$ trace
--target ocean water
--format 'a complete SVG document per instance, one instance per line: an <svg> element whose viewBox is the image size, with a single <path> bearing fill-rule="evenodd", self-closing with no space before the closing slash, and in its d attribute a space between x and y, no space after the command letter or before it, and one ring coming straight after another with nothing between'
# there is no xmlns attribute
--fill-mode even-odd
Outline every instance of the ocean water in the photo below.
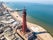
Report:
<svg viewBox="0 0 53 40"><path fill-rule="evenodd" d="M51 4L44 4L32 3L21 3L15 2L17 3L13 2L10 2L6 3L7 6L13 9L23 9L25 7L27 11L27 21L34 23L43 27L44 28L53 36L53 5ZM21 14L22 14L22 13L21 12Z"/></svg>

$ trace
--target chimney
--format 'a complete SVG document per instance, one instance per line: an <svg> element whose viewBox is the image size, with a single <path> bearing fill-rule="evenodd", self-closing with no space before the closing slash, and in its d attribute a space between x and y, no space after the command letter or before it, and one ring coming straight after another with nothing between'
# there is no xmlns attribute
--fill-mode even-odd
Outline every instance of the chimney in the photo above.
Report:
<svg viewBox="0 0 53 40"><path fill-rule="evenodd" d="M22 17L23 15L22 19L23 18L22 28L22 32L25 33L27 29L26 18L26 9L24 7L23 12Z"/></svg>

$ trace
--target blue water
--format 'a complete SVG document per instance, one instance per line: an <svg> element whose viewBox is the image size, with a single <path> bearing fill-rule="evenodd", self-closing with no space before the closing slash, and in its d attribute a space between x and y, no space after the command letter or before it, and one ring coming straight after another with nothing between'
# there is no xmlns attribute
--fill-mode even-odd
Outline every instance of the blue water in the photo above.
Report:
<svg viewBox="0 0 53 40"><path fill-rule="evenodd" d="M53 28L53 5L51 4L44 4L32 3L18 3L12 2L14 3L10 2L12 3L7 3L7 6L13 9L17 9L15 8L19 9L23 9L24 7L25 6L27 10L27 12L28 18L27 16L28 20L27 18L28 21L39 25L43 27L49 32L53 35L53 30L52 32Z"/></svg>

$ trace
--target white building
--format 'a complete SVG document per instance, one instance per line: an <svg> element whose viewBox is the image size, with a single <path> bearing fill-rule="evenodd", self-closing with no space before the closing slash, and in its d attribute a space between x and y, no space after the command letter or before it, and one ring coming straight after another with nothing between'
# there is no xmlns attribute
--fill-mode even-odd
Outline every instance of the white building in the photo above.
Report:
<svg viewBox="0 0 53 40"><path fill-rule="evenodd" d="M4 15L9 16L11 15L8 13Z"/></svg>
<svg viewBox="0 0 53 40"><path fill-rule="evenodd" d="M10 18L9 19L13 17L9 16L6 18Z"/></svg>
<svg viewBox="0 0 53 40"><path fill-rule="evenodd" d="M16 22L12 23L12 25L14 26L18 23Z"/></svg>
<svg viewBox="0 0 53 40"><path fill-rule="evenodd" d="M11 23L15 21L14 19L10 19L9 22L11 22Z"/></svg>

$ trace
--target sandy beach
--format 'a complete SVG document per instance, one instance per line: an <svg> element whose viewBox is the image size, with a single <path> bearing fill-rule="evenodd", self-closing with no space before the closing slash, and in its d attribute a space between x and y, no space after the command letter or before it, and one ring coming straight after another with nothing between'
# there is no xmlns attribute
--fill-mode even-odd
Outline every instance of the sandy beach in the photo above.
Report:
<svg viewBox="0 0 53 40"><path fill-rule="evenodd" d="M29 29L33 29L31 30L33 31L41 34L37 34L37 37L41 39L42 40L53 40L53 37L46 31L48 30L46 30L40 26L29 22L27 22L27 26ZM11 15L17 22L18 20L21 21L22 24L22 17L20 17L19 12L10 12ZM13 10L11 8L4 6L6 9L10 11L11 10Z"/></svg>

